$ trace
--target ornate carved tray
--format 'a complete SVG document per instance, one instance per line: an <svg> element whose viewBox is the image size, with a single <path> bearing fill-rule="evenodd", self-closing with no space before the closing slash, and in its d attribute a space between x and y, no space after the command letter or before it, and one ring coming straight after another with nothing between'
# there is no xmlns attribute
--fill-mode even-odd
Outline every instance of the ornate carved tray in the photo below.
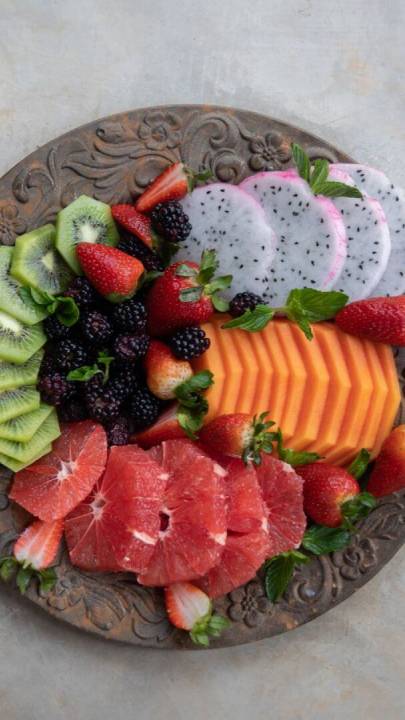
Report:
<svg viewBox="0 0 405 720"><path fill-rule="evenodd" d="M207 106L167 106L132 111L97 121L66 134L36 151L7 173L0 181L0 244L12 245L16 235L54 220L57 211L83 192L108 203L126 202L138 193L168 164L181 159L195 170L209 166L218 180L236 183L257 170L287 168L290 163L290 142L300 142L312 157L325 157L333 161L350 161L349 157L312 135L263 115L227 108ZM372 514L361 524L351 546L344 551L315 559L297 571L285 596L276 606L266 599L259 578L231 593L217 603L218 610L230 618L231 626L211 647L241 644L290 630L329 610L367 582L395 553L405 540L405 495L404 491L383 500ZM27 593L30 600L57 618L110 639L159 648L195 648L185 634L175 630L167 621L160 592L139 586L130 575L103 574L94 575L78 571L70 565L66 552L62 551L58 567L58 584L48 596L42 596L33 582ZM7 493L11 474L0 468L0 555L8 554L14 540L25 519L22 512L8 502ZM399 375L404 384L405 355L397 358Z"/></svg>

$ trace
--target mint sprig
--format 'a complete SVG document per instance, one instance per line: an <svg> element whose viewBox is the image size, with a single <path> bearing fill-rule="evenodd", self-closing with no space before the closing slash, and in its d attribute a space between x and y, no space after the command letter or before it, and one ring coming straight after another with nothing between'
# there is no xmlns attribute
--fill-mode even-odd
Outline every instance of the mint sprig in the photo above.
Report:
<svg viewBox="0 0 405 720"><path fill-rule="evenodd" d="M21 594L25 594L32 579L35 578L39 581L39 590L44 594L51 592L57 581L57 575L54 567L46 568L42 570L36 570L30 565L25 563L21 563L13 556L0 557L0 577L3 581L7 582L15 575L17 586Z"/></svg>
<svg viewBox="0 0 405 720"><path fill-rule="evenodd" d="M109 378L110 366L114 359L114 357L109 355L106 351L100 351L98 355L97 360L93 365L85 365L70 371L67 376L67 380L78 382L86 382L96 375L101 373L103 376L103 384L106 384Z"/></svg>
<svg viewBox="0 0 405 720"><path fill-rule="evenodd" d="M175 396L179 403L176 414L178 422L188 437L193 440L197 439L197 433L203 425L204 418L208 411L208 403L202 394L214 383L212 371L204 370L195 374L189 379L179 385L175 390Z"/></svg>
<svg viewBox="0 0 405 720"><path fill-rule="evenodd" d="M293 143L291 146L293 160L299 174L309 185L314 195L322 195L326 197L338 197L363 198L362 194L356 187L348 185L344 183L331 180L328 180L329 170L329 162L325 159L316 159L313 165L308 155L300 145Z"/></svg>
<svg viewBox="0 0 405 720"><path fill-rule="evenodd" d="M324 526L314 525L306 530L302 542L302 547L309 552L315 555L320 555L342 550L349 545L351 538L351 532L347 529L342 527L334 528Z"/></svg>
<svg viewBox="0 0 405 720"><path fill-rule="evenodd" d="M311 323L316 323L334 318L338 311L344 307L349 299L346 294L335 291L322 291L309 288L294 289L289 293L285 306L274 308L259 303L253 310L248 310L244 314L225 323L222 327L226 329L238 328L250 332L257 332L263 330L275 315L283 315L299 326L309 341L313 338Z"/></svg>
<svg viewBox="0 0 405 720"><path fill-rule="evenodd" d="M226 312L229 308L229 303L219 294L224 290L230 287L232 280L232 275L221 276L216 278L214 276L219 266L215 250L207 250L202 253L199 268L194 268L184 263L178 266L175 271L176 276L193 280L193 285L180 290L179 297L180 301L185 303L194 302L198 302L203 296L210 297L213 305L215 309L221 312Z"/></svg>
<svg viewBox="0 0 405 720"><path fill-rule="evenodd" d="M264 580L264 584L266 595L271 602L275 603L285 592L294 572L295 568L303 564L310 562L310 557L297 550L290 550L292 551L282 553L267 561L264 567L265 573Z"/></svg>
<svg viewBox="0 0 405 720"><path fill-rule="evenodd" d="M58 320L64 325L70 327L77 323L80 315L79 309L74 299L70 297L66 297L62 295L54 296L45 291L40 291L31 287L21 287L19 293L22 299L33 301L37 306L45 308L49 315L55 314Z"/></svg>

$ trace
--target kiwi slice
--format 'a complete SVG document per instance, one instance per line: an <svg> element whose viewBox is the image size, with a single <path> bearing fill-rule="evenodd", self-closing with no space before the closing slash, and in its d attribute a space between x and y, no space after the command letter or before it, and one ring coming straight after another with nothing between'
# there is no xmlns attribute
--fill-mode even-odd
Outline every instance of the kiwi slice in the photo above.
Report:
<svg viewBox="0 0 405 720"><path fill-rule="evenodd" d="M0 463L8 468L14 472L18 472L38 460L52 451L52 444L50 443L40 450L37 455L26 462L21 462L12 458L7 456L0 453Z"/></svg>
<svg viewBox="0 0 405 720"><path fill-rule="evenodd" d="M23 364L17 364L8 362L0 361L0 392L10 389L14 389L26 385L36 385L40 367L44 354L44 350L39 350Z"/></svg>
<svg viewBox="0 0 405 720"><path fill-rule="evenodd" d="M0 423L6 422L8 420L23 414L28 413L39 408L40 404L40 394L36 391L34 386L24 386L19 388L5 391L0 394Z"/></svg>
<svg viewBox="0 0 405 720"><path fill-rule="evenodd" d="M48 224L29 233L19 236L16 240L10 269L11 275L24 285L56 295L64 291L70 283L73 277L72 273L57 252L55 248L55 230L52 224Z"/></svg>
<svg viewBox="0 0 405 720"><path fill-rule="evenodd" d="M38 429L50 414L53 410L52 406L42 403L38 409L13 418L5 422L0 424L0 439L8 440L21 443L30 441Z"/></svg>
<svg viewBox="0 0 405 720"><path fill-rule="evenodd" d="M0 310L0 360L20 364L25 363L38 350L44 345L47 339L41 324L37 324L33 326L26 326L18 320L5 313Z"/></svg>
<svg viewBox="0 0 405 720"><path fill-rule="evenodd" d="M58 213L56 224L56 247L70 267L76 274L83 275L76 253L76 245L81 242L96 243L114 246L118 243L119 237L109 206L86 195L82 195L64 209Z"/></svg>
<svg viewBox="0 0 405 720"><path fill-rule="evenodd" d="M15 459L21 462L28 462L32 460L44 446L56 439L60 434L60 429L57 416L55 409L53 409L37 430L33 438L27 442L16 442L0 438L0 453L7 456Z"/></svg>
<svg viewBox="0 0 405 720"><path fill-rule="evenodd" d="M4 311L24 323L30 325L36 324L47 316L46 308L42 308L29 299L23 299L19 293L21 286L10 274L10 270L14 249L10 247L0 247L0 310Z"/></svg>

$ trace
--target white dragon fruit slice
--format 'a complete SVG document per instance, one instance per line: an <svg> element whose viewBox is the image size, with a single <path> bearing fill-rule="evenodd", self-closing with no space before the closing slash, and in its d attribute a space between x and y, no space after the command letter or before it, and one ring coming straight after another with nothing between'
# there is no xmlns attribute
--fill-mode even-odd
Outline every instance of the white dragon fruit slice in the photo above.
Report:
<svg viewBox="0 0 405 720"><path fill-rule="evenodd" d="M378 170L368 166L357 164L337 164L331 166L347 172L353 179L355 184L361 191L378 200L384 211L387 221L391 239L391 252L386 269L380 281L373 291L374 296L405 294L405 191L397 185L393 184L385 174Z"/></svg>
<svg viewBox="0 0 405 720"><path fill-rule="evenodd" d="M342 273L333 288L347 294L351 301L362 299L371 295L374 289L378 284L387 266L391 250L391 239L386 216L379 201L369 197L363 189L363 199L339 197L333 199L334 204L340 212L345 225L348 239L347 254ZM352 177L335 165L330 166L328 179L342 182L348 185L355 185Z"/></svg>
<svg viewBox="0 0 405 720"><path fill-rule="evenodd" d="M276 238L274 232L266 220L265 213L258 202L235 186L222 183L215 183L196 189L181 201L184 211L188 215L192 228L190 235L181 245L175 260L200 260L202 251L209 249L216 250L219 263L219 274L233 274L232 288L222 294L228 298L239 292L248 291L261 295L268 289L270 267L274 258Z"/></svg>
<svg viewBox="0 0 405 720"><path fill-rule="evenodd" d="M344 225L340 213L329 198L314 195L307 184L294 170L263 172L248 178L238 186L260 202L277 236L276 254L270 272L270 280L265 298L274 305L280 306L285 303L288 294L293 288L307 287L324 290L330 289L339 277L345 260L347 239Z"/></svg>

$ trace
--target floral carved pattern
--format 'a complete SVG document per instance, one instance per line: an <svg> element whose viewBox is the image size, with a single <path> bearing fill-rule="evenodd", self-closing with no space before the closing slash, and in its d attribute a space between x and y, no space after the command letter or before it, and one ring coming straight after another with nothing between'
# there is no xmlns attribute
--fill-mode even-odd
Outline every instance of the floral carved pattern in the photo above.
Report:
<svg viewBox="0 0 405 720"><path fill-rule="evenodd" d="M106 202L128 201L138 195L156 175L171 163L181 160L195 170L210 168L216 180L236 183L255 171L285 168L291 164L290 143L294 141L302 144L312 158L326 157L330 160L351 161L348 157L313 136L262 115L218 107L175 106L153 108L120 114L75 130L39 149L6 174L0 182L0 244L12 245L17 235L53 220L60 209L83 192ZM231 619L231 626L212 646L239 644L286 631L324 612L345 598L369 579L388 561L405 540L405 492L385 499L359 527L350 547L342 552L318 558L298 569L283 599L274 606L266 598L259 577L216 602L217 609ZM53 615L83 629L137 645L168 648L193 647L185 634L175 631L167 621L161 591L139 586L133 576L108 574L91 575L72 568L64 549L57 568L58 582L50 594L41 595L35 582L30 586L27 597ZM0 554L9 552L18 533L28 520L8 501L7 492L10 474L0 469ZM405 387L405 354L396 354L402 392Z"/></svg>

